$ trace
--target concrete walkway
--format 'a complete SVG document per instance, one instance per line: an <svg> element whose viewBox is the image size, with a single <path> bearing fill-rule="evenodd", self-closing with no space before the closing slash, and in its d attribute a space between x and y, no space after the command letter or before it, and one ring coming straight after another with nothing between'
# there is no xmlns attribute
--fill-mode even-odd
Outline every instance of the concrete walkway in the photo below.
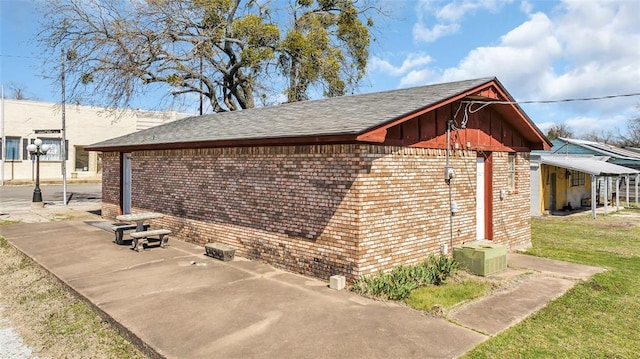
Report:
<svg viewBox="0 0 640 359"><path fill-rule="evenodd" d="M502 331L543 307L548 301L561 295L579 280L587 278L601 269L511 254L508 260L511 266L521 266L537 274L509 290L466 305L450 315L450 320L429 316L401 305L370 300L346 291L332 291L325 282L282 271L265 264L236 258L233 262L221 262L205 256L203 248L171 238L167 249L152 247L139 253L113 243L114 235L82 220L6 225L0 227L0 235L41 265L86 300L150 356L172 358L417 358L456 358L491 336Z"/></svg>
<svg viewBox="0 0 640 359"><path fill-rule="evenodd" d="M605 270L601 268L512 253L508 253L508 271L494 275L494 277L501 278L520 276L520 284L463 306L448 315L451 320L467 327L488 335L495 335L518 323L527 317L543 308L548 302L561 296L581 280L586 280L593 275Z"/></svg>

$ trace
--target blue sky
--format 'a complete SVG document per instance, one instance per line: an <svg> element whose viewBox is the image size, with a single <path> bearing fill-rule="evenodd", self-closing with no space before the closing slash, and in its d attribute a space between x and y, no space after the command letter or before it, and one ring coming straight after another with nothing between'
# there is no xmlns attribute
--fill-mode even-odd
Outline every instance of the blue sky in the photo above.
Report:
<svg viewBox="0 0 640 359"><path fill-rule="evenodd" d="M426 0L380 0L379 5L390 15L376 16L375 41L370 50L368 73L358 92L371 92L479 77L496 76L516 100L555 100L640 93L640 0L606 1L577 0L573 1L555 1L463 0L446 2ZM18 85L25 89L27 96L50 102L60 102L60 89L41 77L41 54L32 40L38 28L34 2L27 0L0 0L0 81L8 94L10 86ZM640 116L640 95L606 100L521 105L529 116L544 132L554 123L566 123L578 134L625 131L627 119ZM139 99L134 106L142 108L154 108L155 104ZM197 111L196 103L189 111Z"/></svg>

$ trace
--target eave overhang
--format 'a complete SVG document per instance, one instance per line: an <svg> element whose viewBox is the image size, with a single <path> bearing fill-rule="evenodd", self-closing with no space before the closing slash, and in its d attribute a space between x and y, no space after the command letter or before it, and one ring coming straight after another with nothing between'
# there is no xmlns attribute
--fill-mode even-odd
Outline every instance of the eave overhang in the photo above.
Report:
<svg viewBox="0 0 640 359"><path fill-rule="evenodd" d="M339 144L358 143L355 134L335 134L331 135L308 136L286 137L260 138L250 139L242 139L207 141L200 141L160 143L153 143L134 145L110 146L102 146L98 145L85 147L86 151L114 152L128 152L152 150L196 149L201 148L234 147L251 147L264 146L293 145L309 145L332 144Z"/></svg>

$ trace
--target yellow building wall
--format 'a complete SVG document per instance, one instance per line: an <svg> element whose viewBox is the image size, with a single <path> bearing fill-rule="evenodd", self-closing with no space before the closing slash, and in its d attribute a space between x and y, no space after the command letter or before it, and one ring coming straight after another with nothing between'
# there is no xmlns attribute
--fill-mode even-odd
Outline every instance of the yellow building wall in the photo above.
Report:
<svg viewBox="0 0 640 359"><path fill-rule="evenodd" d="M545 188L545 183L544 166L543 168L542 164L537 177L539 191L538 200L536 205L538 206L538 210L537 214L544 214L545 210L545 198L548 198L548 194L545 192L546 186Z"/></svg>
<svg viewBox="0 0 640 359"><path fill-rule="evenodd" d="M583 185L571 186L571 176L566 174L572 172L562 168L543 164L541 170L541 182L544 194L541 199L544 211L555 210L560 210L569 205L573 208L580 207L583 199L591 198L591 176L585 173L585 182ZM552 206L551 199L552 183L555 177L554 206Z"/></svg>

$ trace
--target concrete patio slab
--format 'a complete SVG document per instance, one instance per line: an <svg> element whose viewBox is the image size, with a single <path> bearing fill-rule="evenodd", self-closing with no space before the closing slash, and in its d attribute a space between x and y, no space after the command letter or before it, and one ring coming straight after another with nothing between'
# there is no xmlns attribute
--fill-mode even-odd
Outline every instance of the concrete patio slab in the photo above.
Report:
<svg viewBox="0 0 640 359"><path fill-rule="evenodd" d="M282 271L265 264L238 258L231 262L220 262L204 255L204 248L170 238L168 249L153 247L138 253L114 243L112 233L78 221L6 225L0 227L0 234L85 299L152 357L179 358L283 358L287 357L304 358L452 358L460 356L488 337L477 332L396 304L370 300L349 292L331 290L325 282Z"/></svg>

